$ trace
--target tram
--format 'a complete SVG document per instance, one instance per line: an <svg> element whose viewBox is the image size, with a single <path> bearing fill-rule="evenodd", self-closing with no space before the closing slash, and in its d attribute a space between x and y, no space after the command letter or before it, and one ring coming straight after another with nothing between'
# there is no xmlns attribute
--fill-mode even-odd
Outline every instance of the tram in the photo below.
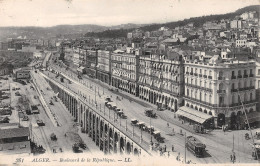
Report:
<svg viewBox="0 0 260 166"><path fill-rule="evenodd" d="M204 157L205 153L206 145L204 144L199 140L192 136L188 136L187 139L186 145L187 149L193 153L195 155L193 156L200 157Z"/></svg>

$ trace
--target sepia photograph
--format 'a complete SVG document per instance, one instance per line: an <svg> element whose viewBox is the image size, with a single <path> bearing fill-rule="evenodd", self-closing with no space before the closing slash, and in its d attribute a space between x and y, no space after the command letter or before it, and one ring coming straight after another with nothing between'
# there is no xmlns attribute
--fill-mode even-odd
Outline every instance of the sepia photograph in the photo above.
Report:
<svg viewBox="0 0 260 166"><path fill-rule="evenodd" d="M260 0L0 0L0 165L43 166L75 165L100 166L155 166L207 164L230 165L260 165L260 19Z"/></svg>

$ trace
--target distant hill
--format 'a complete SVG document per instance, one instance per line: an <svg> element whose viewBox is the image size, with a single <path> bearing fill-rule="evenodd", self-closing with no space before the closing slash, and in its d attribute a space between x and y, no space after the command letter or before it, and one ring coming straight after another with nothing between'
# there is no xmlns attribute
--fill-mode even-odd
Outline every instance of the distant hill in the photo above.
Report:
<svg viewBox="0 0 260 166"><path fill-rule="evenodd" d="M85 24L83 25L59 25L51 27L0 27L0 40L2 40L8 38L16 38L20 36L22 37L31 38L47 38L59 36L64 35L67 37L78 37L83 35L89 32L100 32L111 29L122 29L137 28L142 26L144 25L134 24L123 24L109 27L96 25L89 24Z"/></svg>
<svg viewBox="0 0 260 166"><path fill-rule="evenodd" d="M146 31L151 31L159 29L161 27L165 26L169 28L174 28L178 26L183 26L189 23L194 23L194 26L197 27L201 27L205 22L215 20L217 21L223 19L232 19L236 17L234 16L240 15L245 12L252 11L256 11L258 15L258 19L259 17L260 5L252 5L254 6L250 6L239 9L234 12L225 14L217 15L213 15L197 17L186 19L180 21L170 22L162 24L153 24L141 27L140 28L141 30ZM114 37L126 37L127 33L132 31L135 29L133 28L134 29L130 29L110 30L104 30L106 31L96 33L92 32L86 34L86 36L95 37L113 38Z"/></svg>

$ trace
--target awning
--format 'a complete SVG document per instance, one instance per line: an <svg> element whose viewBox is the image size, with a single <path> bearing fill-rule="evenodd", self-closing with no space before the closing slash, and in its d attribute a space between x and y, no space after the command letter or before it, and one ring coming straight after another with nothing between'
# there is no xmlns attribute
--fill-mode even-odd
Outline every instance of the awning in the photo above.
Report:
<svg viewBox="0 0 260 166"><path fill-rule="evenodd" d="M213 116L200 112L188 107L184 106L182 107L180 107L176 113L179 115L183 116L187 118L197 122L201 124L205 122L207 120L211 118L213 118Z"/></svg>

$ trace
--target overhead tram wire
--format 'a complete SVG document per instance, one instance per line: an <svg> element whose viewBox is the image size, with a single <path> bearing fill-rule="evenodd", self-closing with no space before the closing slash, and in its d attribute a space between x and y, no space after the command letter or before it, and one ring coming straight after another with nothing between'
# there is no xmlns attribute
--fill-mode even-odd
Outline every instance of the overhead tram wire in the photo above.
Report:
<svg viewBox="0 0 260 166"><path fill-rule="evenodd" d="M244 105L241 99L241 97L239 91L239 87L238 89L238 95L243 108L243 110L245 114L246 120L250 133L250 135L251 135L254 148L255 152L256 158L258 161L258 156L256 146L255 148L255 143L253 135L251 129L248 119L245 109Z"/></svg>

